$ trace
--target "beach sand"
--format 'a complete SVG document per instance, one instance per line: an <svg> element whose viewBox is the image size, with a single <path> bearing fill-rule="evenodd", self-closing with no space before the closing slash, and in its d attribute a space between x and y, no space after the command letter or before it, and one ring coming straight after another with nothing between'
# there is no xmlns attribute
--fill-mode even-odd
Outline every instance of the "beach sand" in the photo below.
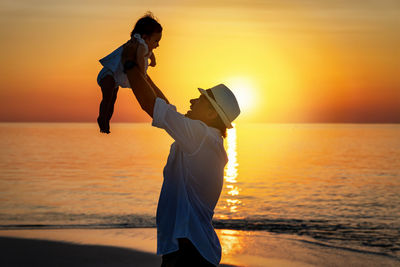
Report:
<svg viewBox="0 0 400 267"><path fill-rule="evenodd" d="M111 266L115 267L124 266L161 266L161 257L156 255L156 228L137 228L135 229L41 229L19 230L0 230L0 266ZM221 266L246 266L255 267L268 266L291 267L327 266L400 266L399 260L384 256L318 245L298 239L293 236L254 231L216 230L223 248Z"/></svg>
<svg viewBox="0 0 400 267"><path fill-rule="evenodd" d="M150 253L141 252L131 249L108 246L96 245L85 245L55 241L1 237L0 239L1 253L0 266L56 266L134 266L160 266L161 259Z"/></svg>

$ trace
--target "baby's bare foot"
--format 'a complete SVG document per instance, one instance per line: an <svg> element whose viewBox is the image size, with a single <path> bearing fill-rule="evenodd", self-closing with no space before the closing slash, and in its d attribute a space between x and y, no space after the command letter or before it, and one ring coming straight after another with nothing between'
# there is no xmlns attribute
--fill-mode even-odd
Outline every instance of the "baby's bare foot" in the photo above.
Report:
<svg viewBox="0 0 400 267"><path fill-rule="evenodd" d="M109 122L110 121L106 120L104 126L104 132L108 134L110 133L110 127Z"/></svg>
<svg viewBox="0 0 400 267"><path fill-rule="evenodd" d="M101 134L102 133L106 133L108 134L110 133L109 128L108 122L106 125L105 121L99 118L97 118L97 122L100 129Z"/></svg>

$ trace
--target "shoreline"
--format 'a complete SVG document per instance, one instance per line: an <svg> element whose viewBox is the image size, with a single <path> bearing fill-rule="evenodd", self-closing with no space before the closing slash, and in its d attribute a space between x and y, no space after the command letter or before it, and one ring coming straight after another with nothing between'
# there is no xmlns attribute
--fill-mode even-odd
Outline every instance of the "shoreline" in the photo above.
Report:
<svg viewBox="0 0 400 267"><path fill-rule="evenodd" d="M68 229L0 230L0 248L4 256L0 258L0 266L111 266L119 267L124 266L161 266L161 256L156 256L156 228L136 228L134 229ZM265 266L300 267L323 266L399 266L399 260L383 256L345 250L332 247L325 247L296 237L292 235L278 234L256 231L245 231L216 229L222 248L222 258L220 266L241 266L258 267Z"/></svg>

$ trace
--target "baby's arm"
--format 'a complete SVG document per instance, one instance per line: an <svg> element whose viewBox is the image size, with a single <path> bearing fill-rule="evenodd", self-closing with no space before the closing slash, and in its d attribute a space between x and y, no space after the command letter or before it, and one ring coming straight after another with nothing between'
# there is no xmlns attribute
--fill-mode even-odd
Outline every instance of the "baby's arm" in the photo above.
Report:
<svg viewBox="0 0 400 267"><path fill-rule="evenodd" d="M149 66L154 67L156 66L156 61L155 56L153 52L151 52L150 58L150 62Z"/></svg>

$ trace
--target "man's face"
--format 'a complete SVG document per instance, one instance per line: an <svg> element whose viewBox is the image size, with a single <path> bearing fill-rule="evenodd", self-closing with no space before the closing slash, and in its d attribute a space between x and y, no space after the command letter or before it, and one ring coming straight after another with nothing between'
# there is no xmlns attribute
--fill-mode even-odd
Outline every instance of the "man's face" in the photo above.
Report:
<svg viewBox="0 0 400 267"><path fill-rule="evenodd" d="M204 95L200 95L198 98L189 100L191 104L190 108L185 115L187 117L196 120L200 120L207 123L208 120L213 119L217 116L216 112L209 101Z"/></svg>

